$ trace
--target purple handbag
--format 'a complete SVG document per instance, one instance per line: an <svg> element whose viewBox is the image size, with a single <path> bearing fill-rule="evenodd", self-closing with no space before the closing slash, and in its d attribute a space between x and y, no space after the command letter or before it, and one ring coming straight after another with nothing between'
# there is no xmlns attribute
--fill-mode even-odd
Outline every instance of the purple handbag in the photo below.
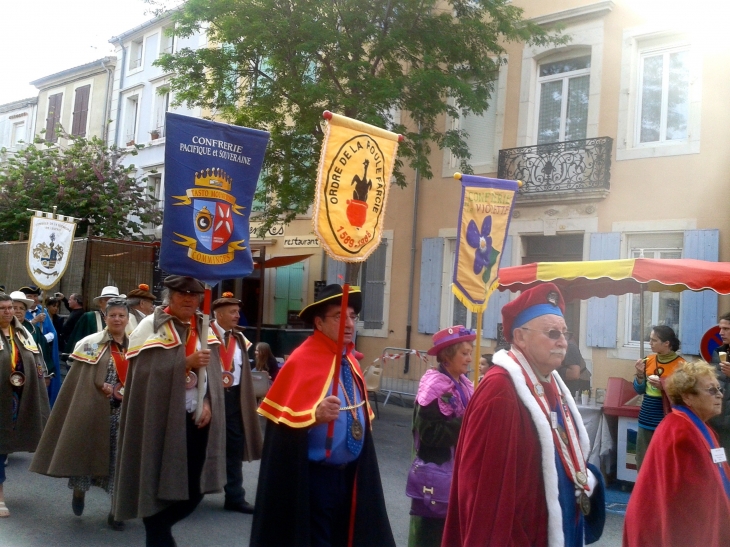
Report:
<svg viewBox="0 0 730 547"><path fill-rule="evenodd" d="M449 495L453 472L453 458L440 465L432 462L426 463L420 458L416 456L409 471L406 489L406 495L412 499L410 515L428 518L446 518Z"/></svg>

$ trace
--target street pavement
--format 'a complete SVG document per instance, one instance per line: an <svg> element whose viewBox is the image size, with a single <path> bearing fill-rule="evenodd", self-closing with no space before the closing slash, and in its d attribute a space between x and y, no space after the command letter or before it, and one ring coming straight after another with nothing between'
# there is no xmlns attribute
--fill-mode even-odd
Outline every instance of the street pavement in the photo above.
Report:
<svg viewBox="0 0 730 547"><path fill-rule="evenodd" d="M94 487L86 494L86 507L82 517L74 516L71 509L71 492L65 479L55 479L27 472L32 455L22 453L11 455L6 469L5 498L12 515L7 519L0 519L0 547L89 547L118 545L143 546L145 542L144 529L141 520L128 521L124 532L112 531L106 524L110 506L110 497L100 489ZM375 420L373 433L377 452L387 508L396 542L399 547L406 547L409 523L409 503L404 493L407 473L410 466L412 438L410 432L412 409L403 407L391 400L386 407L380 406L380 419ZM248 545L252 516L223 511L223 494L207 495L193 515L176 525L173 532L179 547L239 547ZM623 516L608 513L604 536L593 546L600 547L617 547L621 545ZM244 484L249 502L254 502L258 473L258 462L244 463ZM281 526L287 526L287 509L281 507Z"/></svg>

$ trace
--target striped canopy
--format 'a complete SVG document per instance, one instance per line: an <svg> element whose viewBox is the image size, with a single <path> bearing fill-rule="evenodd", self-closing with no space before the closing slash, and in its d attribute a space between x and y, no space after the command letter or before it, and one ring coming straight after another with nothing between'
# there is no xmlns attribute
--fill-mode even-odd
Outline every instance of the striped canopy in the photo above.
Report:
<svg viewBox="0 0 730 547"><path fill-rule="evenodd" d="M720 294L730 294L730 263L705 261L690 259L649 259L638 258L632 259L594 261L554 262L535 263L513 267L504 267L499 270L499 290L521 291L545 282L553 282L559 287L566 301L632 293L638 294L643 290L655 292L667 291L678 292L689 290L695 291L712 290Z"/></svg>

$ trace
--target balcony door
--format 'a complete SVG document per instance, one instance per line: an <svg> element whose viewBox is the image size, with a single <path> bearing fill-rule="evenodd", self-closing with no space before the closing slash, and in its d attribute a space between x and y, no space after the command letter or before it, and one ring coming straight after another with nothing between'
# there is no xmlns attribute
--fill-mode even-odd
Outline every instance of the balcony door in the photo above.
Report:
<svg viewBox="0 0 730 547"><path fill-rule="evenodd" d="M566 59L541 63L538 68L538 97L537 144L547 144L557 142L586 139L591 59L589 54Z"/></svg>

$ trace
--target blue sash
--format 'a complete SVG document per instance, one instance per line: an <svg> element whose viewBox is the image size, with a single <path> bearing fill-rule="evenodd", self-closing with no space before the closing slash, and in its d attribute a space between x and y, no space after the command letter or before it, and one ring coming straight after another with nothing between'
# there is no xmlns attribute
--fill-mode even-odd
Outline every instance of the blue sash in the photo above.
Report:
<svg viewBox="0 0 730 547"><path fill-rule="evenodd" d="M720 448L716 444L712 435L704 422L703 422L694 414L692 410L687 407L680 405L673 405L672 407L674 411L680 412L687 416L690 420L699 430L711 448ZM721 462L718 466L726 495L730 500L730 480L726 474L724 467Z"/></svg>

